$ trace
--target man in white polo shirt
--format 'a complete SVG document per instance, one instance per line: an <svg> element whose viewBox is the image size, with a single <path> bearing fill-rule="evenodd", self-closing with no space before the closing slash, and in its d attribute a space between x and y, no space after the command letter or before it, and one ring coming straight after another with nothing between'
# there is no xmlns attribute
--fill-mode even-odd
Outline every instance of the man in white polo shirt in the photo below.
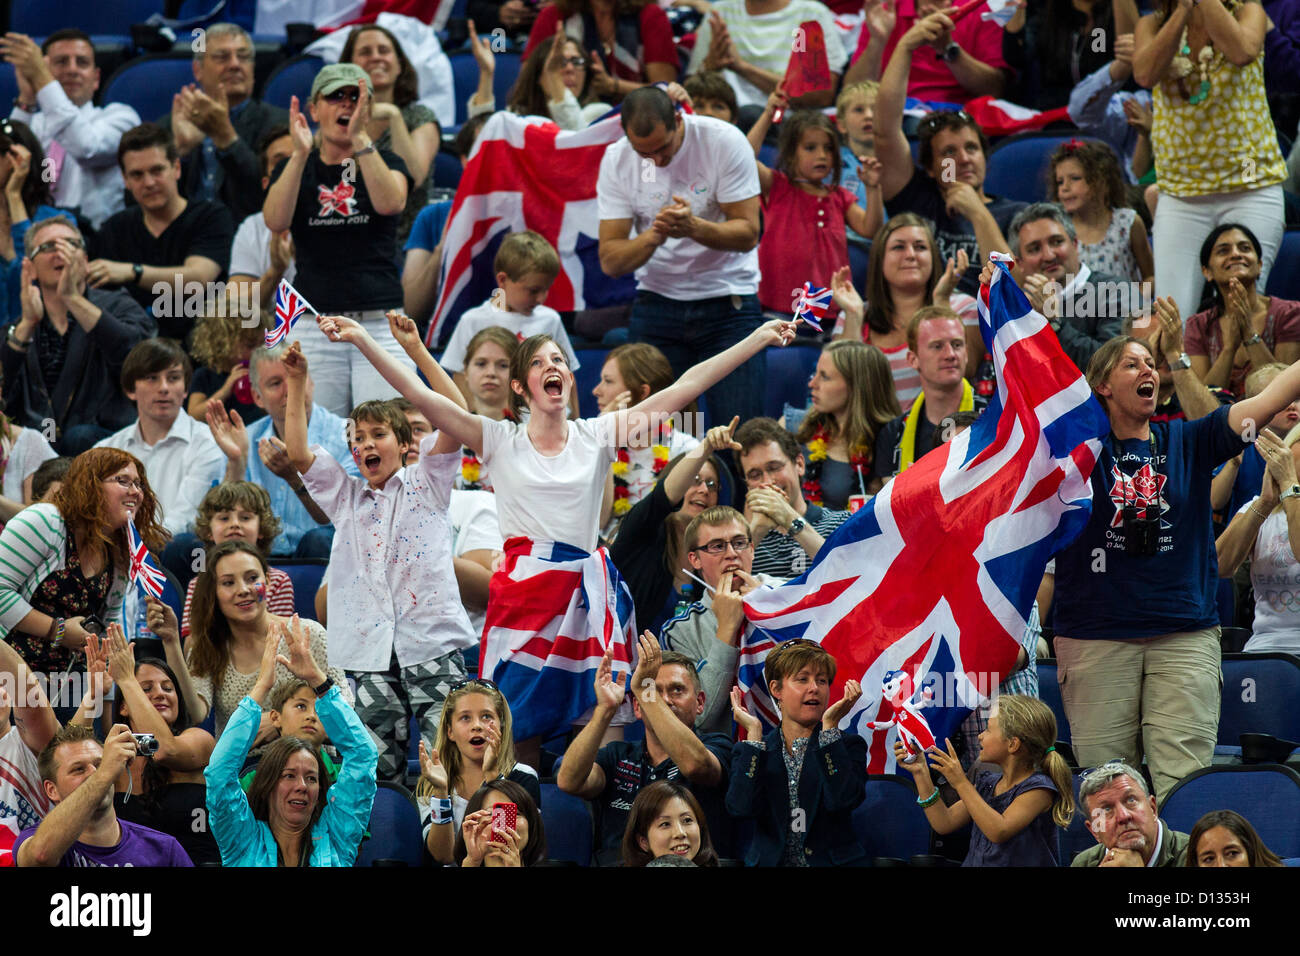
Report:
<svg viewBox="0 0 1300 956"><path fill-rule="evenodd" d="M216 443L207 425L192 418L183 409L193 368L180 345L169 339L153 338L137 343L123 362L121 377L122 388L138 409L137 421L98 443L96 447L112 447L132 453L144 464L146 477L162 509L161 523L173 537L191 527L201 501L212 484L221 480L227 460ZM173 560L188 566L192 558L186 549ZM164 565L172 563L171 546L163 554Z"/></svg>
<svg viewBox="0 0 1300 956"><path fill-rule="evenodd" d="M763 321L758 299L759 186L752 148L736 127L718 120L689 114L678 115L669 96L661 89L646 86L626 96L620 114L625 137L606 149L596 189L600 219L599 253L602 270L613 277L635 271L638 293L631 314L630 339L656 345L669 360L676 374L740 341ZM713 421L724 421L737 414L744 420L761 414L765 357L760 353L708 392L708 406Z"/></svg>

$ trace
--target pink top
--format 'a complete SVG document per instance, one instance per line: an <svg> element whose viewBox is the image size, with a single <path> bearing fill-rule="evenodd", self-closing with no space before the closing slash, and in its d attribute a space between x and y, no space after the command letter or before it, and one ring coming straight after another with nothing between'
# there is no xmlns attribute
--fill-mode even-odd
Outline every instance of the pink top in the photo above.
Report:
<svg viewBox="0 0 1300 956"><path fill-rule="evenodd" d="M845 214L856 202L854 195L843 187L837 187L824 197L814 196L790 181L784 173L774 169L771 188L764 208L764 231L758 250L760 271L759 300L764 309L791 314L796 293L806 281L829 289L833 273L848 263ZM822 323L834 323L838 310L833 304Z"/></svg>
<svg viewBox="0 0 1300 956"><path fill-rule="evenodd" d="M895 347L881 349L889 364L894 381L895 390L903 413L907 413L922 389L922 382L918 371L910 366L907 361L908 347L905 342ZM864 325L864 341L870 342L870 329Z"/></svg>
<svg viewBox="0 0 1300 956"><path fill-rule="evenodd" d="M1207 356L1212 365L1222 353L1222 340L1219 318L1221 314L1220 306L1216 305L1207 310L1194 314L1187 320L1184 336L1184 347L1188 355ZM1265 328L1260 334L1266 346L1273 352L1279 343L1300 341L1300 302L1282 299L1274 295L1269 301ZM1244 396L1246 376L1254 369L1247 359L1243 364L1234 364L1228 386L1236 400Z"/></svg>
<svg viewBox="0 0 1300 956"><path fill-rule="evenodd" d="M925 101L965 104L974 97L957 81L949 67L934 48L926 45L914 51L908 79L907 95ZM982 20L979 9L955 23L952 38L964 51L983 63L1004 70L1010 69L1002 56L1003 29L995 22ZM917 22L915 0L896 0L896 26L886 44L881 63L882 73L900 39ZM864 23L853 61L865 51L870 39L870 29Z"/></svg>
<svg viewBox="0 0 1300 956"><path fill-rule="evenodd" d="M295 596L292 580L285 571L271 567L268 582L267 608L270 613L284 617L291 617L295 612ZM180 627L180 634L183 639L188 637L190 633L191 604L198 577L190 579L185 599Z"/></svg>

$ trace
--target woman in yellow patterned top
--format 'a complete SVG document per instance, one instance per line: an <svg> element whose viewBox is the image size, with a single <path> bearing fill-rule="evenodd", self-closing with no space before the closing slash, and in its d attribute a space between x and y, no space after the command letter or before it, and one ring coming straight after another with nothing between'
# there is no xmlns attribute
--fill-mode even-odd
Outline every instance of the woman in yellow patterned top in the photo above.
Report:
<svg viewBox="0 0 1300 956"><path fill-rule="evenodd" d="M1196 267L1200 244L1217 224L1228 221L1243 222L1253 230L1263 247L1261 289L1281 241L1284 227L1283 181L1287 175L1266 99L1262 54L1269 19L1255 0L1159 0L1157 11L1140 19L1135 30L1134 78L1153 93L1152 143L1161 194L1153 229L1156 293L1174 298L1182 314L1190 315L1198 306L1203 279Z"/></svg>

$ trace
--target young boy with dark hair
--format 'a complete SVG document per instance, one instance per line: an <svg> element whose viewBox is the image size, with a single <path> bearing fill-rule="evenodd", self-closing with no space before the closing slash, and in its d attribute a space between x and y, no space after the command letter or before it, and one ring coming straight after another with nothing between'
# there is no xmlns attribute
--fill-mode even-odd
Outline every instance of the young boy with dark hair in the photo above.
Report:
<svg viewBox="0 0 1300 956"><path fill-rule="evenodd" d="M453 329L440 363L452 376L468 400L469 395L464 366L468 344L477 332L491 326L503 327L516 334L520 340L539 334L550 335L563 352L571 370L576 372L579 364L558 312L542 304L560 269L558 254L548 241L538 233L528 230L510 234L502 243L494 260L498 288L487 302L464 313ZM578 416L578 397L575 389L571 394L570 407L574 417Z"/></svg>
<svg viewBox="0 0 1300 956"><path fill-rule="evenodd" d="M177 342L163 338L151 338L140 342L125 357L119 382L127 397L135 403L138 415L136 422L97 443L96 447L110 447L130 452L144 464L150 485L162 507L162 524L174 536L190 528L201 501L211 485L219 481L225 469L225 457L206 425L185 413L184 405L192 372L191 361Z"/></svg>
<svg viewBox="0 0 1300 956"><path fill-rule="evenodd" d="M461 458L460 445L448 435L427 435L421 443L419 463L403 466L411 441L411 428L403 412L389 402L364 402L351 413L348 441L361 478L351 477L321 445L307 447L306 361L296 341L284 357L288 388L285 441L290 459L311 495L336 528L331 551L327 619L345 625L332 628L329 657L357 679L357 711L379 748L378 776L380 780L401 781L405 768L405 746L397 738L415 715L427 740L435 737L443 702L454 684L466 676L461 651L477 642L461 602L453 569L449 498ZM435 389L452 401L465 404L456 386L429 356L411 319L394 311L388 314L391 332Z"/></svg>
<svg viewBox="0 0 1300 956"><path fill-rule="evenodd" d="M853 833L851 811L863 801L866 778L866 740L854 733L843 733L837 726L862 694L857 681L846 681L843 697L833 706L827 706L836 671L835 659L817 643L801 638L782 642L768 654L763 669L768 691L781 713L781 725L763 737L761 722L746 710L738 688L732 690L733 713L745 736L734 750L726 807L734 816L756 819L756 832L745 863L751 866L838 866L860 864L866 854Z"/></svg>
<svg viewBox="0 0 1300 956"><path fill-rule="evenodd" d="M691 105L696 115L708 116L735 125L739 110L734 89L720 71L704 71L694 74L683 81L683 85L691 100Z"/></svg>

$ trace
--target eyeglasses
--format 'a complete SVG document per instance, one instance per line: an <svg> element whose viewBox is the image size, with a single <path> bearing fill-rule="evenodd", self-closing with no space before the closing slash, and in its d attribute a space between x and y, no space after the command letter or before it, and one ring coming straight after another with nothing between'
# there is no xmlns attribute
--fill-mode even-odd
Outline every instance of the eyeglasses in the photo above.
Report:
<svg viewBox="0 0 1300 956"><path fill-rule="evenodd" d="M942 129L954 128L968 126L978 127L973 118L964 109L955 111L936 111L925 116L917 124L917 136L930 136Z"/></svg>
<svg viewBox="0 0 1300 956"><path fill-rule="evenodd" d="M489 679L473 677L475 678L465 678L451 685L449 692L454 692L471 685L479 685L490 689L501 695L500 687Z"/></svg>
<svg viewBox="0 0 1300 956"><path fill-rule="evenodd" d="M346 101L354 104L359 102L360 92L358 87L344 87L322 96L325 101L336 104Z"/></svg>
<svg viewBox="0 0 1300 956"><path fill-rule="evenodd" d="M241 50L235 51L224 51L217 53L206 54L215 62L220 63L227 63L236 60L241 63L251 63L254 58L252 50Z"/></svg>
<svg viewBox="0 0 1300 956"><path fill-rule="evenodd" d="M706 489L711 491L716 489L718 485L717 480L703 478L701 475L696 475L692 478L691 487L695 487L701 485L705 485Z"/></svg>
<svg viewBox="0 0 1300 956"><path fill-rule="evenodd" d="M115 475L105 480L115 483L125 490L129 490L133 489L143 491L144 487L143 481L139 479L133 479L123 475Z"/></svg>
<svg viewBox="0 0 1300 956"><path fill-rule="evenodd" d="M748 537L738 536L728 540L716 539L691 550L698 551L703 551L715 556L723 554L729 546L737 555L742 554L750 549L752 543Z"/></svg>
<svg viewBox="0 0 1300 956"><path fill-rule="evenodd" d="M745 473L746 482L753 483L762 480L764 474L774 476L781 473L785 469L787 462L773 461L768 463L762 470L758 469L751 469Z"/></svg>
<svg viewBox="0 0 1300 956"><path fill-rule="evenodd" d="M579 69L586 68L587 62L585 57L573 57L563 58L561 62L569 66Z"/></svg>
<svg viewBox="0 0 1300 956"><path fill-rule="evenodd" d="M33 259L37 256L44 253L55 251L58 247L60 242L66 242L77 249L86 249L85 242L79 238L73 237L56 240L50 240L42 243L35 248L31 253L29 258Z"/></svg>

